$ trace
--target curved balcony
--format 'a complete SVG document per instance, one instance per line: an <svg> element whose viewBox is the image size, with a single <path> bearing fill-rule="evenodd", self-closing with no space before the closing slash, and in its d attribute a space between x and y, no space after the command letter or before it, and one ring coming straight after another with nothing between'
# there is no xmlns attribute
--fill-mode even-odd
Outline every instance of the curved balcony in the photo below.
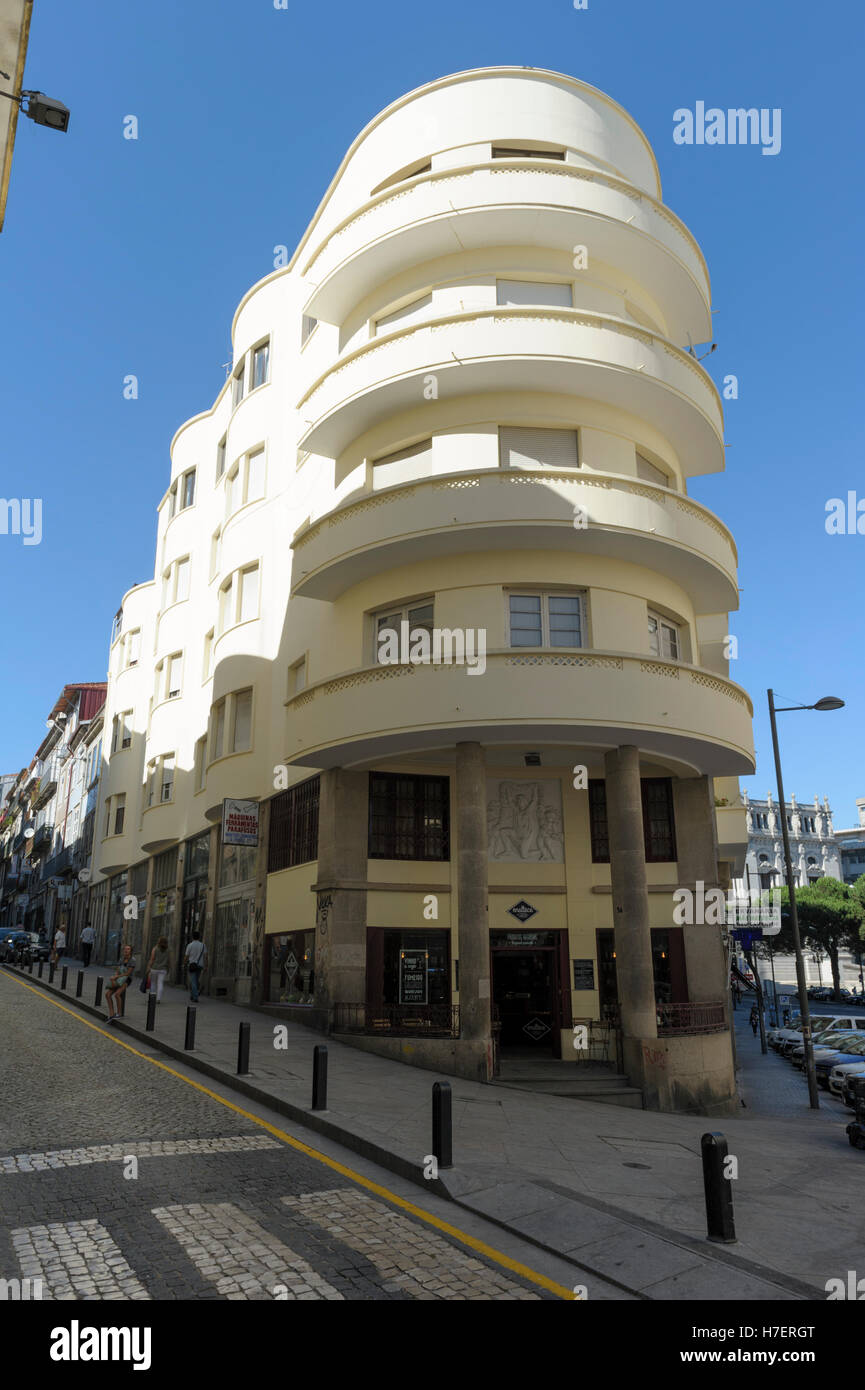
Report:
<svg viewBox="0 0 865 1390"><path fill-rule="evenodd" d="M708 509L669 489L618 475L577 472L494 470L422 478L350 501L303 529L294 540L293 594L332 601L356 583L397 565L483 550L561 549L570 554L603 554L660 571L677 581L692 597L697 612L727 612L737 607L736 550L731 534ZM581 506L590 520L586 529L574 529L574 507Z"/></svg>
<svg viewBox="0 0 865 1390"><path fill-rule="evenodd" d="M429 374L436 376L439 397L450 400L483 393L542 392L601 401L651 423L689 463L689 473L718 472L723 465L723 431L721 399L710 377L691 356L661 336L611 316L582 310L533 307L501 307L444 316L381 336L333 363L297 404L306 428L300 447L336 458L354 438L396 413L427 404L423 391Z"/></svg>
<svg viewBox="0 0 865 1390"><path fill-rule="evenodd" d="M635 743L645 755L678 761L702 776L747 775L753 773L752 704L746 692L733 682L699 667L613 652L511 651L488 653L485 673L472 675L466 667L397 665L366 668L315 684L286 702L286 762L324 769L451 746L458 741L586 749ZM335 730L352 731L337 737Z"/></svg>
<svg viewBox="0 0 865 1390"><path fill-rule="evenodd" d="M639 284L651 285L667 316L670 336L683 341L689 330L697 342L711 336L710 291L707 269L698 245L683 223L659 202L620 179L578 166L551 161L541 168L536 158L481 163L429 173L372 198L328 234L305 263L302 274L317 282L304 311L330 323L342 323L354 307L379 284L419 264L463 251L502 246L538 247L556 251L585 244L589 256L621 270Z"/></svg>

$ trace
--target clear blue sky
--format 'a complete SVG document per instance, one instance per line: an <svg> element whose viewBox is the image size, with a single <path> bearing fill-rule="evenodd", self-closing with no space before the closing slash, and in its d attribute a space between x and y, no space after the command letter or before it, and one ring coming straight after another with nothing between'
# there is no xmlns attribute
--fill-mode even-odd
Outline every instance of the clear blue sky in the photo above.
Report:
<svg viewBox="0 0 865 1390"><path fill-rule="evenodd" d="M581 12L568 0L437 0L435 5L335 2L276 11L271 0L152 0L145 4L36 0L24 85L64 99L73 112L67 136L20 121L5 228L0 238L0 321L2 328L0 495L44 498L43 542L37 547L0 535L3 679L0 683L0 772L21 768L44 735L44 719L65 681L104 679L112 614L129 585L153 576L156 504L168 480L170 438L181 421L210 405L223 380L233 309L247 288L271 269L274 244L295 245L350 140L377 111L405 91L448 72L492 64L523 64L568 72L601 88L627 107L655 146L666 200L702 244L712 276L717 351L707 363L717 382L735 372L741 395L726 405L727 473L692 484L692 493L730 524L740 548L741 611L731 621L740 649L732 673L755 697L758 774L743 785L762 797L773 782L764 690L771 684L791 705L836 692L848 701L841 713L782 716L787 793L830 795L838 826L854 823L854 798L865 794L863 758L863 535L827 536L824 526L826 499L865 489L862 442L863 12L860 0L818 5L800 0L732 0L714 6L670 0L594 0ZM782 152L771 158L752 147L677 146L672 139L674 109L708 106L782 108ZM140 377L139 401L121 397L125 373ZM122 119L139 117L139 141L122 139Z"/></svg>

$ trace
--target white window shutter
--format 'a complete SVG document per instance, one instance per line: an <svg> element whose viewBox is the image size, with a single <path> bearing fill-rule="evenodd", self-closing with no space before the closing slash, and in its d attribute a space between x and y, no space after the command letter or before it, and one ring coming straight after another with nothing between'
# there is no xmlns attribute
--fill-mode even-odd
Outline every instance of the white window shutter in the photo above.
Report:
<svg viewBox="0 0 865 1390"><path fill-rule="evenodd" d="M571 307L573 306L572 287L569 283L556 283L536 281L496 280L497 305Z"/></svg>
<svg viewBox="0 0 865 1390"><path fill-rule="evenodd" d="M572 469L578 467L577 431L569 430L502 427L499 432L500 442L500 460L503 467L518 468L547 467L556 469L563 468Z"/></svg>

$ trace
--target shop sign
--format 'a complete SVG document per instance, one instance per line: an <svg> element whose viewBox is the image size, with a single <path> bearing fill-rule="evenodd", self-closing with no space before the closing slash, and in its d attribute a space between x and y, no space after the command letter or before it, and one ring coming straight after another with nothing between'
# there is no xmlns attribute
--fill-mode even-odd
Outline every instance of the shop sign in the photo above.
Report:
<svg viewBox="0 0 865 1390"><path fill-rule="evenodd" d="M591 991L595 989L594 976L594 963L592 959L573 959L573 990Z"/></svg>
<svg viewBox="0 0 865 1390"><path fill-rule="evenodd" d="M428 1000L428 950L403 950L400 952L399 999L401 1004L426 1004Z"/></svg>
<svg viewBox="0 0 865 1390"><path fill-rule="evenodd" d="M259 835L259 803L255 801L226 798L223 803L222 842L227 845L257 846Z"/></svg>
<svg viewBox="0 0 865 1390"><path fill-rule="evenodd" d="M511 907L507 909L508 913L522 922L528 921L538 911L524 900L520 900Z"/></svg>

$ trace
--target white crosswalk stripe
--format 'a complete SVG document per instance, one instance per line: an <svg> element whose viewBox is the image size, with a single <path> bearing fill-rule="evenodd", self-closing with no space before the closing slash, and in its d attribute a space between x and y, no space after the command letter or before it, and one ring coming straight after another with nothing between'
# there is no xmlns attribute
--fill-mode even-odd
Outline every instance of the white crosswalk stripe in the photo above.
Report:
<svg viewBox="0 0 865 1390"><path fill-rule="evenodd" d="M96 1219L17 1228L10 1233L23 1278L42 1280L42 1298L50 1300L102 1299L107 1300L148 1300L150 1296L106 1229Z"/></svg>
<svg viewBox="0 0 865 1390"><path fill-rule="evenodd" d="M279 1141L268 1136L258 1135L155 1141L133 1141L102 1145L98 1145L0 1157L0 1176L24 1172L44 1171L104 1162L121 1161L127 1157L162 1157L215 1154L280 1148Z"/></svg>
<svg viewBox="0 0 865 1390"><path fill-rule="evenodd" d="M153 1213L178 1243L203 1276L228 1300L343 1300L343 1295L318 1274L308 1263L233 1203L180 1204L152 1209Z"/></svg>
<svg viewBox="0 0 865 1390"><path fill-rule="evenodd" d="M354 1189L341 1189L304 1195L298 1198L283 1197L281 1201L304 1219L313 1223L369 1260L385 1278L383 1289L404 1292L420 1300L454 1299L465 1300L537 1300L539 1296L451 1244L433 1231L410 1220L388 1205Z"/></svg>

